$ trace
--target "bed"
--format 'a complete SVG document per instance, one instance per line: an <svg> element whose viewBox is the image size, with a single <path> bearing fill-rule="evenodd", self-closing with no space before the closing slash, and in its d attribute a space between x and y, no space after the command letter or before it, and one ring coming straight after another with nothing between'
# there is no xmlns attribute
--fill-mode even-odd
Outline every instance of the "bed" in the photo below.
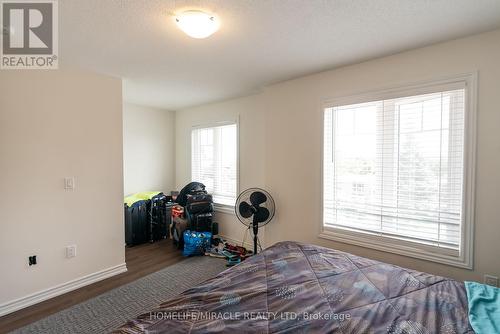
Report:
<svg viewBox="0 0 500 334"><path fill-rule="evenodd" d="M423 334L432 333L455 334L474 333L469 323L466 291L463 283L442 277L415 271L322 247L294 242L281 242L227 270L197 286L162 304L158 308L140 316L117 329L115 333L320 333L354 333Z"/></svg>

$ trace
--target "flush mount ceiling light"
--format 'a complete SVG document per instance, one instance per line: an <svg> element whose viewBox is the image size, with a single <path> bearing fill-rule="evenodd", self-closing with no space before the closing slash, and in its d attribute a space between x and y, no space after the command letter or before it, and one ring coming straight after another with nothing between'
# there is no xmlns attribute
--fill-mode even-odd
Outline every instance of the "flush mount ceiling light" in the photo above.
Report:
<svg viewBox="0 0 500 334"><path fill-rule="evenodd" d="M218 30L220 24L216 17L210 14L206 13L202 11L194 10L189 10L177 15L176 22L180 29L186 33L189 37L200 39L208 37Z"/></svg>

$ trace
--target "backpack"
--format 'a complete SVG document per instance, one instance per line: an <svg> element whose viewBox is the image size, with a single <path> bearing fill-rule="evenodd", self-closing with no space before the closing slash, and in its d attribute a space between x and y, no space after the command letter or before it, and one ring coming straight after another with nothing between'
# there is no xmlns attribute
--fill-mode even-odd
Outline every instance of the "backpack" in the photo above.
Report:
<svg viewBox="0 0 500 334"><path fill-rule="evenodd" d="M179 192L179 194L176 199L176 202L183 207L185 207L187 203L187 199L188 195L207 194L206 190L205 189L205 185L199 182L192 182L188 184Z"/></svg>

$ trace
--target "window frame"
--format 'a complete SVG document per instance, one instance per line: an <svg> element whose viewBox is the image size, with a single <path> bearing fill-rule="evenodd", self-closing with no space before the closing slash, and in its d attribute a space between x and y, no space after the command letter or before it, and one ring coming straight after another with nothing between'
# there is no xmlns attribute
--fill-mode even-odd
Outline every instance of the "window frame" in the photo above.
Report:
<svg viewBox="0 0 500 334"><path fill-rule="evenodd" d="M474 220L475 198L475 186L477 114L477 71L435 80L410 84L342 97L328 99L321 106L321 136L320 187L321 191L319 204L320 210L319 238L325 239L425 260L472 270L473 263ZM352 230L324 226L323 202L324 186L324 141L325 109L339 106L390 99L407 96L418 95L456 89L460 84L465 90L464 123L463 186L462 191L463 198L460 243L459 251L442 249L414 242Z"/></svg>
<svg viewBox="0 0 500 334"><path fill-rule="evenodd" d="M236 198L238 197L240 190L240 135L239 136L240 130L239 117L232 120L218 121L211 121L198 124L191 126L189 134L189 176L192 180L192 144L192 134L194 130L218 127L222 126L231 125L236 125L236 180ZM234 205L230 205L217 203L214 202L214 210L218 212L230 214L235 214L235 209Z"/></svg>

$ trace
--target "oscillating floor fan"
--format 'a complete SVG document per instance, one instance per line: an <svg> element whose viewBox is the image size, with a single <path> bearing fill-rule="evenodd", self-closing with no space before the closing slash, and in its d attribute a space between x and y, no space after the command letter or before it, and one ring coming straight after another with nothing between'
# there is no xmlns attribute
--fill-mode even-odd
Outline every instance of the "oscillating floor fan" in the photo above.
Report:
<svg viewBox="0 0 500 334"><path fill-rule="evenodd" d="M254 254L257 254L258 232L259 228L269 223L275 214L275 204L273 199L267 191L259 188L251 188L244 191L238 196L235 207L235 211L238 218L248 229L252 228L254 237L253 239L254 243Z"/></svg>

